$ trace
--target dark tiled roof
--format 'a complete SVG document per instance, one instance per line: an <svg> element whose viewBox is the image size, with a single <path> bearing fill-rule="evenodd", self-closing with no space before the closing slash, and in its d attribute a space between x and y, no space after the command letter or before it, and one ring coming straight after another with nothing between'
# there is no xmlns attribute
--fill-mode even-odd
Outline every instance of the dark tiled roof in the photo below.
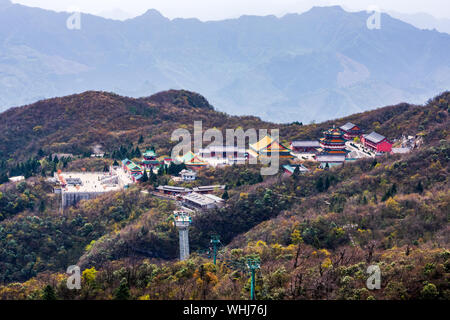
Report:
<svg viewBox="0 0 450 320"><path fill-rule="evenodd" d="M370 141L374 143L378 143L385 139L386 137L377 133L373 131L373 132L369 134L364 136L365 139Z"/></svg>
<svg viewBox="0 0 450 320"><path fill-rule="evenodd" d="M292 147L320 147L320 145L319 141L292 141Z"/></svg>
<svg viewBox="0 0 450 320"><path fill-rule="evenodd" d="M342 130L347 131L351 129L356 126L356 125L350 122L347 123L339 128Z"/></svg>
<svg viewBox="0 0 450 320"><path fill-rule="evenodd" d="M188 188L178 187L173 186L169 186L165 185L167 186L160 186L156 189L160 190L172 192L189 192L192 191Z"/></svg>

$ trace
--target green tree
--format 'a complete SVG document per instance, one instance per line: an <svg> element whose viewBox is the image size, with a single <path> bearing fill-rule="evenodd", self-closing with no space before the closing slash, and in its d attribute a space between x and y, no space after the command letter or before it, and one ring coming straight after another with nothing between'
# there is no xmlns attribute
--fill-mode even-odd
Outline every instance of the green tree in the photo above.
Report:
<svg viewBox="0 0 450 320"><path fill-rule="evenodd" d="M222 195L222 199L227 200L229 199L229 195L227 190L226 189Z"/></svg>
<svg viewBox="0 0 450 320"><path fill-rule="evenodd" d="M45 155L44 151L40 148L38 151L37 155L41 158L45 156Z"/></svg>
<svg viewBox="0 0 450 320"><path fill-rule="evenodd" d="M39 205L39 212L44 212L46 207L45 202L46 201L41 201Z"/></svg>
<svg viewBox="0 0 450 320"><path fill-rule="evenodd" d="M136 148L134 152L134 157L138 158L142 156L142 154L139 148L140 147L136 147Z"/></svg>
<svg viewBox="0 0 450 320"><path fill-rule="evenodd" d="M322 177L319 177L319 178L316 183L316 190L319 192L323 192L324 190L324 186L323 182Z"/></svg>
<svg viewBox="0 0 450 320"><path fill-rule="evenodd" d="M3 174L0 174L0 184L1 184L5 183L9 181L8 177L5 173L1 173Z"/></svg>
<svg viewBox="0 0 450 320"><path fill-rule="evenodd" d="M421 181L419 181L416 187L416 190L419 194L423 193L424 189L422 184Z"/></svg>
<svg viewBox="0 0 450 320"><path fill-rule="evenodd" d="M152 183L156 182L157 180L157 178L153 171L153 169L150 169L149 181Z"/></svg>
<svg viewBox="0 0 450 320"><path fill-rule="evenodd" d="M114 294L114 300L128 300L130 297L130 292L127 280L125 279L127 278L122 278L122 279L119 286L116 290Z"/></svg>
<svg viewBox="0 0 450 320"><path fill-rule="evenodd" d="M330 180L328 176L327 175L325 181L324 186L324 190L328 190L330 186Z"/></svg>
<svg viewBox="0 0 450 320"><path fill-rule="evenodd" d="M292 177L293 175L293 178L297 179L300 175L300 170L299 166L296 166L295 168Z"/></svg>
<svg viewBox="0 0 450 320"><path fill-rule="evenodd" d="M44 288L42 295L42 299L45 300L57 300L56 294L54 288L52 286L48 285Z"/></svg>
<svg viewBox="0 0 450 320"><path fill-rule="evenodd" d="M144 184L146 182L150 179L148 179L147 171L148 170L144 169L143 176L141 180Z"/></svg>
<svg viewBox="0 0 450 320"><path fill-rule="evenodd" d="M429 283L427 282L424 286L422 290L421 289L421 294L424 299L435 299L439 294L439 293L436 287L433 283Z"/></svg>

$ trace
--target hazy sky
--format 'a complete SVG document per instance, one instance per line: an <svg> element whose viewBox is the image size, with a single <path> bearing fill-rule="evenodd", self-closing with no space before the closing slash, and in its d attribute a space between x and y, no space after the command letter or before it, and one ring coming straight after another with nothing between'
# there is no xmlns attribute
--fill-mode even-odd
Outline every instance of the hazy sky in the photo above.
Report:
<svg viewBox="0 0 450 320"><path fill-rule="evenodd" d="M439 18L450 18L450 0L444 0L319 0L12 0L12 2L59 11L72 11L72 8L77 8L81 11L96 14L107 12L118 9L127 13L128 16L136 16L152 8L156 9L169 18L181 17L186 18L195 17L201 20L214 20L238 17L243 14L264 15L270 14L281 15L286 13L303 12L314 6L340 5L349 11L356 11L365 10L374 5L378 7L383 11L395 11L403 13L427 13Z"/></svg>

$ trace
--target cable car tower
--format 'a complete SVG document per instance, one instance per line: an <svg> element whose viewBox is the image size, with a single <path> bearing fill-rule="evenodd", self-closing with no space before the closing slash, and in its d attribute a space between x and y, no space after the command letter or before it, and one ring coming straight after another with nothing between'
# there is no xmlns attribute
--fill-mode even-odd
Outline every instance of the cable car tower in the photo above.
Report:
<svg viewBox="0 0 450 320"><path fill-rule="evenodd" d="M189 227L192 222L192 218L185 212L181 211L174 211L174 223L177 228L179 232L180 257L180 261L186 260L189 256Z"/></svg>
<svg viewBox="0 0 450 320"><path fill-rule="evenodd" d="M250 273L251 277L250 296L250 300L256 300L255 286L256 288L256 281L255 276L256 270L260 269L261 262L259 257L253 256L255 257L248 257L243 259L235 260L237 259L228 260L225 265L229 268L233 270L237 270L246 273Z"/></svg>
<svg viewBox="0 0 450 320"><path fill-rule="evenodd" d="M221 243L220 241L220 237L217 235L212 235L210 243L212 244L213 248L213 257L214 265L216 265L217 255L218 247Z"/></svg>

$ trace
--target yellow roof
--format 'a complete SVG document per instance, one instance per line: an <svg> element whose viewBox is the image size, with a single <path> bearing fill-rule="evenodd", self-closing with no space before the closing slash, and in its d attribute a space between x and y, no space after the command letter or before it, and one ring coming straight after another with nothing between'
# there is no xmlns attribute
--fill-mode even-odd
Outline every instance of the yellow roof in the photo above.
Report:
<svg viewBox="0 0 450 320"><path fill-rule="evenodd" d="M270 145L270 147L266 149L268 149L270 151L289 151L289 149L285 147L276 141L273 141Z"/></svg>
<svg viewBox="0 0 450 320"><path fill-rule="evenodd" d="M259 151L265 148L269 145L274 141L270 136L266 135L266 136L256 143L249 146L256 151Z"/></svg>
<svg viewBox="0 0 450 320"><path fill-rule="evenodd" d="M190 151L183 156L178 158L187 165L198 165L202 166L204 165L208 165L208 163L204 161L199 157Z"/></svg>

